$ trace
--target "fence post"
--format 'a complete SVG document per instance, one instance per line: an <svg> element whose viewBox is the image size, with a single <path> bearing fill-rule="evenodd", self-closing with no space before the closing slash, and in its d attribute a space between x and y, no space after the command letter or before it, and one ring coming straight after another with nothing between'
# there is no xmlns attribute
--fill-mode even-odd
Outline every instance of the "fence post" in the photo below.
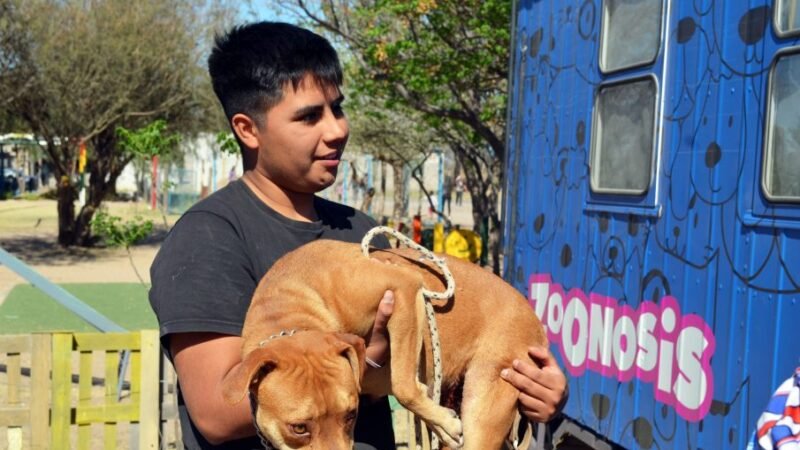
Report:
<svg viewBox="0 0 800 450"><path fill-rule="evenodd" d="M51 353L51 334L37 333L32 336L31 381L31 450L43 450L48 447L49 407L50 381Z"/></svg>
<svg viewBox="0 0 800 450"><path fill-rule="evenodd" d="M52 375L51 450L68 450L70 446L71 400L71 378L72 373L71 362L73 336L69 333L53 333L52 338L52 353L53 359Z"/></svg>
<svg viewBox="0 0 800 450"><path fill-rule="evenodd" d="M139 421L140 427L139 450L157 450L159 442L160 419L159 410L160 404L159 393L160 381L159 377L160 351L158 330L142 330L140 342L141 360L141 389L139 409Z"/></svg>

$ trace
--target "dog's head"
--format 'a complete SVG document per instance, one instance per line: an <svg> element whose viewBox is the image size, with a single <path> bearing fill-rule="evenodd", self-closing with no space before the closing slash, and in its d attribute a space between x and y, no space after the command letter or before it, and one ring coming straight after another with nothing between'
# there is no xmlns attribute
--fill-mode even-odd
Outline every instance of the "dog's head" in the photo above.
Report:
<svg viewBox="0 0 800 450"><path fill-rule="evenodd" d="M224 382L224 395L229 402L235 403L244 399L249 391L257 397L256 422L262 434L278 449L302 449L306 448L351 449L353 445L353 431L357 413L361 380L365 369L365 343L360 337L349 334L304 331L290 336L283 336L265 341L260 347L248 353L241 364L227 376Z"/></svg>

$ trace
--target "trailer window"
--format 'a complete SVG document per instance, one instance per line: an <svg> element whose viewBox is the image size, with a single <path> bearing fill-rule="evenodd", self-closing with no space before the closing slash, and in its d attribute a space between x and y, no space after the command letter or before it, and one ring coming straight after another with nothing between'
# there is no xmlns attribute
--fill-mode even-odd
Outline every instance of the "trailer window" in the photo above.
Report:
<svg viewBox="0 0 800 450"><path fill-rule="evenodd" d="M762 174L762 186L765 194L769 200L779 202L783 201L800 202L800 53L786 53L777 57L770 76L764 158Z"/></svg>
<svg viewBox="0 0 800 450"><path fill-rule="evenodd" d="M606 73L652 63L657 56L660 47L662 14L662 0L604 0L602 8L602 21L600 55L599 60L601 70Z"/></svg>
<svg viewBox="0 0 800 450"><path fill-rule="evenodd" d="M656 84L653 78L639 79L601 87L595 99L595 110L590 161L591 165L590 185L593 192L629 195L641 195L647 191L651 182L651 165L653 158L655 129Z"/></svg>
<svg viewBox="0 0 800 450"><path fill-rule="evenodd" d="M777 0L775 12L776 16L776 22L779 34L784 35L794 33L800 30L800 0Z"/></svg>

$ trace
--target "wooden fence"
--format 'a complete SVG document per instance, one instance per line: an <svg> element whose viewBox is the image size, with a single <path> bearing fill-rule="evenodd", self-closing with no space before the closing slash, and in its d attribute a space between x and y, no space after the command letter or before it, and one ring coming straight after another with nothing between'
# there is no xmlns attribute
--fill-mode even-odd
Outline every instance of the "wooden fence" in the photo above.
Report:
<svg viewBox="0 0 800 450"><path fill-rule="evenodd" d="M174 384L161 384L160 368L162 360L157 330L144 330L130 333L62 333L0 336L0 364L5 363L5 387L0 377L0 441L0 448L65 449L125 448L151 449L168 448L160 437L166 431L175 429L174 399ZM121 353L130 350L129 366L120 374ZM169 407L165 418L162 405Z"/></svg>

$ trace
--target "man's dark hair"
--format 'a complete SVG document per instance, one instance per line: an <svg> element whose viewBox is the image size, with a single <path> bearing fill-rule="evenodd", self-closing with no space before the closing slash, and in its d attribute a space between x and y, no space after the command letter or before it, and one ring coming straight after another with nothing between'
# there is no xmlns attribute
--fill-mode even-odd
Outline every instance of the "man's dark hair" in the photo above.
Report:
<svg viewBox="0 0 800 450"><path fill-rule="evenodd" d="M338 86L342 85L342 69L336 52L326 39L310 31L290 24L277 22L260 22L236 27L215 39L215 45L208 60L208 66L214 90L221 103L228 121L238 112L260 121L262 114L281 100L284 88L290 81L295 89L306 74L310 74L316 82L323 86L329 85Z"/></svg>

